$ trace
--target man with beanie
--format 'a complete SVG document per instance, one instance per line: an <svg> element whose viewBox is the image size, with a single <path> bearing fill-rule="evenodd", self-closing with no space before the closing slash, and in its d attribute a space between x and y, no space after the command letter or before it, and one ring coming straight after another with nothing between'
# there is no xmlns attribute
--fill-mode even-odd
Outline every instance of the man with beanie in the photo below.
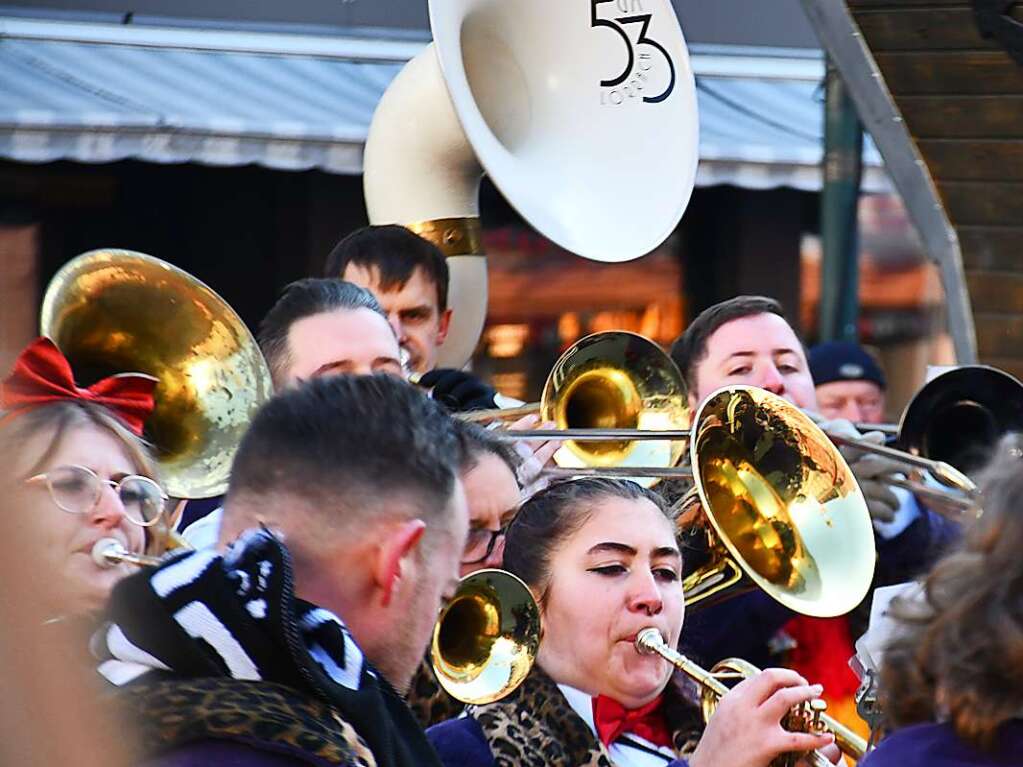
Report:
<svg viewBox="0 0 1023 767"><path fill-rule="evenodd" d="M856 423L878 424L883 422L885 410L886 382L883 371L873 356L856 343L845 341L831 341L817 345L810 350L808 362L816 391L819 412L827 419L841 418Z"/></svg>

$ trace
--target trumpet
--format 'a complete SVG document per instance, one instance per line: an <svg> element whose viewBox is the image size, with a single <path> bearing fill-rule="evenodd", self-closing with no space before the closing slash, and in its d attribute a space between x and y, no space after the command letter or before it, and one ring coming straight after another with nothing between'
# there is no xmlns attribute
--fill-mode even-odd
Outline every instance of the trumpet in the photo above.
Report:
<svg viewBox="0 0 1023 767"><path fill-rule="evenodd" d="M453 598L442 610L435 626L431 648L431 660L438 682L453 697L465 703L483 704L497 701L512 693L525 679L536 660L543 634L539 608L527 585L512 574L502 570L490 569L479 571L463 578ZM713 715L717 700L730 690L721 679L749 676L760 672L753 665L739 659L729 659L717 664L710 673L668 646L656 628L649 627L639 632L634 645L638 652L659 654L700 685L703 692L701 702L705 721ZM792 731L833 732L840 750L856 758L862 757L866 750L866 741L823 712L827 705L819 699L792 710L783 724ZM803 754L790 754L778 759L777 766L792 765ZM810 754L811 761L820 767L831 764L821 754Z"/></svg>
<svg viewBox="0 0 1023 767"><path fill-rule="evenodd" d="M134 553L128 550L116 539L107 537L98 540L94 545L91 551L91 556L95 564L102 568L111 568L121 564L128 564L140 567L155 566L161 563L162 557Z"/></svg>
<svg viewBox="0 0 1023 767"><path fill-rule="evenodd" d="M635 641L635 648L642 654L658 654L699 685L701 689L701 703L705 721L711 717L719 700L730 690L721 680L725 678L747 678L761 671L743 659L731 658L721 661L708 671L667 645L657 628L649 627L639 632ZM783 726L790 731L817 733L831 732L835 737L835 742L842 752L857 760L861 759L867 751L867 741L841 723L825 714L826 704L821 700L812 700L792 709L783 721ZM776 767L788 767L794 764L805 755L815 767L830 767L831 763L826 757L818 752L808 754L790 753L776 759L772 764Z"/></svg>

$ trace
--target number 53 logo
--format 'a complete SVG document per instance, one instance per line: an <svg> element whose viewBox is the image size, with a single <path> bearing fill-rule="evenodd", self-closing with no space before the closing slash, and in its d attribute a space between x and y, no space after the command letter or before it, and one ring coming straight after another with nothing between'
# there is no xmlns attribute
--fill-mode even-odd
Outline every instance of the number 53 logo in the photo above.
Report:
<svg viewBox="0 0 1023 767"><path fill-rule="evenodd" d="M667 99L675 87L676 75L673 62L668 52L661 44L646 36L652 15L648 13L621 16L612 19L598 17L598 9L600 5L614 1L612 0L591 0L591 28L604 27L613 30L621 39L625 47L626 63L620 74L613 78L600 80L601 87L615 88L626 82L636 67L636 55L635 46L645 45L654 48L664 57L669 69L669 82L663 92L655 96L644 96L642 100L646 103L658 103ZM634 45L625 28L629 24L640 24L638 39ZM631 85L637 90L642 90L642 81L646 76L640 72ZM647 58L649 54L641 54L640 58ZM618 0L620 8L623 0ZM639 5L634 1L634 7Z"/></svg>

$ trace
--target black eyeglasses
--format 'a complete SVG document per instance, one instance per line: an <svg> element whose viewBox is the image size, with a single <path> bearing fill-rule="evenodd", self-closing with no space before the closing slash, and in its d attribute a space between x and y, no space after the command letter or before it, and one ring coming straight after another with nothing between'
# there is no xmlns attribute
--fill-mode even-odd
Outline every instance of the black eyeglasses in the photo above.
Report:
<svg viewBox="0 0 1023 767"><path fill-rule="evenodd" d="M89 514L97 506L104 485L112 487L118 495L123 506L126 519L144 528L155 524L159 519L167 496L156 482L146 477L138 475L128 475L117 481L101 478L89 468L78 465L67 465L54 468L48 472L28 478L25 483L44 482L54 503L63 511L74 514Z"/></svg>
<svg viewBox="0 0 1023 767"><path fill-rule="evenodd" d="M478 564L483 562L491 556L496 545L498 538L507 534L507 526L495 531L484 528L470 529L461 564L466 565Z"/></svg>

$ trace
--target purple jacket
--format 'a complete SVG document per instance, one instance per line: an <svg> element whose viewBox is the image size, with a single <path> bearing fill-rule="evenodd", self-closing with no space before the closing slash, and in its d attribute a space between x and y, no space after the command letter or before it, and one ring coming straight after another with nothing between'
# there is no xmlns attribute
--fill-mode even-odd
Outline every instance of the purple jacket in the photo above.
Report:
<svg viewBox="0 0 1023 767"><path fill-rule="evenodd" d="M861 763L862 767L1016 767L1023 765L1023 719L1014 719L1002 725L996 738L995 751L983 752L960 739L949 724L920 724L900 729L880 742L877 748Z"/></svg>

